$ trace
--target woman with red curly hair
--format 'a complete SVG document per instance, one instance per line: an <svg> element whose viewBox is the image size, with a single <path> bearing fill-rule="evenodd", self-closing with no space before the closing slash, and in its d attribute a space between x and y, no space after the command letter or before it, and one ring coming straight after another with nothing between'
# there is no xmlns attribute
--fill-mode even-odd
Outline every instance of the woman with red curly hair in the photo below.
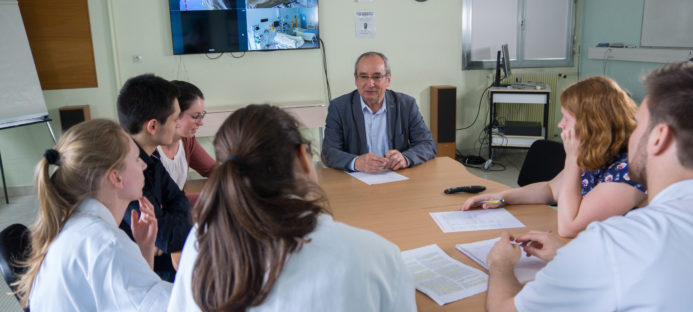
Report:
<svg viewBox="0 0 693 312"><path fill-rule="evenodd" d="M641 204L646 198L645 187L630 180L627 159L627 146L629 137L635 126L634 116L637 107L627 94L611 79L601 76L587 78L572 85L562 92L560 96L562 118L558 125L562 130L561 136L563 140L566 157L564 168L555 178L547 182L540 182L494 194L487 194L475 196L467 200L460 209L465 210L474 207L495 208L501 205L478 202L489 200L498 200L503 204L558 204L558 235L565 237L573 237L586 228L590 222L602 220L615 215L622 215Z"/></svg>

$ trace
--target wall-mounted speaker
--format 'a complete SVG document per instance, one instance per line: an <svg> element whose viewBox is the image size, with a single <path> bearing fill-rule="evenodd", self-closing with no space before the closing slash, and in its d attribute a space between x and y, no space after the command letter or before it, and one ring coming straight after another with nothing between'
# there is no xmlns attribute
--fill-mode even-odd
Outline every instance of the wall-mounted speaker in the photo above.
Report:
<svg viewBox="0 0 693 312"><path fill-rule="evenodd" d="M71 127L83 121L90 120L90 112L88 104L83 106L73 106L63 107L59 108L60 122L63 133L64 132Z"/></svg>
<svg viewBox="0 0 693 312"><path fill-rule="evenodd" d="M455 159L456 143L456 87L452 86L430 86L430 122L432 135L434 140L437 144L438 150L437 156L446 156Z"/></svg>

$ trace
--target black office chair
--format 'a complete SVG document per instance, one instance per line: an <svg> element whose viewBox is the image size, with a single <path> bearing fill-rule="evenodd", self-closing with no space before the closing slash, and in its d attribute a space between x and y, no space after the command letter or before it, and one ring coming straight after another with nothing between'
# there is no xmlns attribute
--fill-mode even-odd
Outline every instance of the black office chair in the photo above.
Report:
<svg viewBox="0 0 693 312"><path fill-rule="evenodd" d="M517 180L518 185L522 186L537 182L548 181L555 177L563 169L566 155L562 143L548 140L538 140L531 145L524 161Z"/></svg>
<svg viewBox="0 0 693 312"><path fill-rule="evenodd" d="M25 272L24 268L18 267L15 261L27 259L30 249L30 242L29 231L27 227L21 224L13 224L4 229L0 234L0 273L12 291L16 291L16 287L11 284L18 280L18 276Z"/></svg>

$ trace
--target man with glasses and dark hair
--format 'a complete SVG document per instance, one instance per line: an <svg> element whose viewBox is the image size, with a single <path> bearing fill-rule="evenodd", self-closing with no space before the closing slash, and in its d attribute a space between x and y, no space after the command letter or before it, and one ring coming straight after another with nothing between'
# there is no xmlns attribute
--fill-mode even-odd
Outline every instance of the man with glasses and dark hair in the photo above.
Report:
<svg viewBox="0 0 693 312"><path fill-rule="evenodd" d="M367 52L359 56L355 64L354 78L357 90L339 97L331 101L326 120L325 136L322 147L323 162L330 167L343 170L367 172L377 172L383 169L397 170L417 165L435 157L437 148L430 132L424 122L414 98L404 94L388 90L391 79L391 69L387 57L378 52Z"/></svg>
<svg viewBox="0 0 693 312"><path fill-rule="evenodd" d="M120 124L133 139L139 148L140 157L147 166L144 172L145 181L142 194L154 207L158 228L155 245L159 250L154 260L154 270L162 279L173 282L175 274L174 265L171 258L171 253L180 253L192 224L190 212L191 206L184 192L180 190L161 163L159 154L156 150L157 145L172 144L176 131L180 126L180 108L177 99L180 93L174 84L160 77L150 74L144 74L129 79L121 89L117 101L118 116ZM120 226L132 239L133 235L130 230L131 214L133 210L139 211L140 205L138 201L134 201L129 204Z"/></svg>

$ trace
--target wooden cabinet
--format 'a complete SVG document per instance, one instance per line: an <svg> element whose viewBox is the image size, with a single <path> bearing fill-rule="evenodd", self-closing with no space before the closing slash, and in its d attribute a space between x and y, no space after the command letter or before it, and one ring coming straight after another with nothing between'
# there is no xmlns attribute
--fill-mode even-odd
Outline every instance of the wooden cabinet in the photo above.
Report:
<svg viewBox="0 0 693 312"><path fill-rule="evenodd" d="M42 90L84 88L97 87L97 80L87 0L18 0L19 6L41 85Z"/></svg>

